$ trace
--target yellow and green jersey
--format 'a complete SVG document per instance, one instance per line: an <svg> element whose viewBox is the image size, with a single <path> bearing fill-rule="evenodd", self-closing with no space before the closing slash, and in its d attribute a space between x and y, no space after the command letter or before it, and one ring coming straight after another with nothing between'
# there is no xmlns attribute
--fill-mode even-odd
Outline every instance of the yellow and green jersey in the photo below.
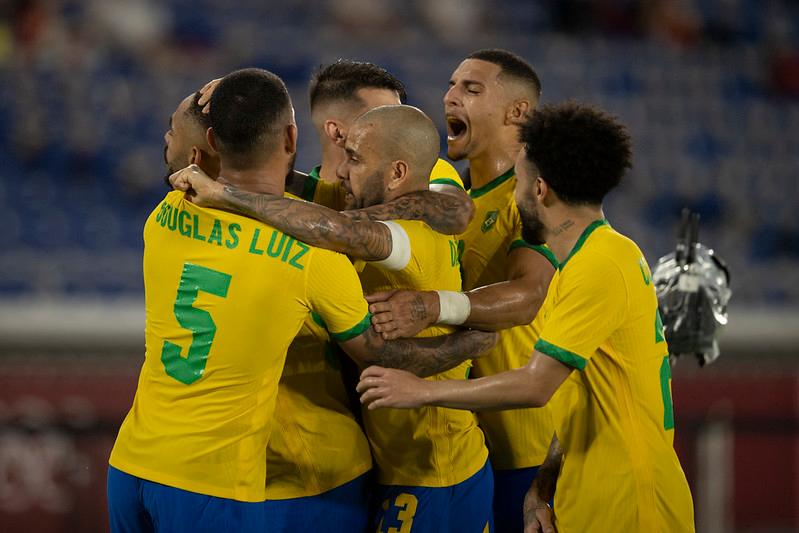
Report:
<svg viewBox="0 0 799 533"><path fill-rule="evenodd" d="M564 455L558 486L568 488L555 494L558 528L562 531L607 531L688 532L694 530L692 501L688 485L673 447L674 429L668 351L658 310L658 304L648 265L636 244L613 230L604 220L597 220L586 229L556 273L541 312L542 332L535 349L575 369L550 400L556 430Z"/></svg>
<svg viewBox="0 0 799 533"><path fill-rule="evenodd" d="M524 248L527 253L541 253L555 266L557 262L550 250L544 246L529 245L521 238L521 220L514 198L516 178L513 168L484 186L468 191L475 205L475 216L465 232L459 236L464 291L508 280L508 254L519 248ZM482 411L477 415L487 439L493 468L501 470L516 469L540 465L545 458L553 432L553 427L549 408L519 409L501 411ZM500 331L498 344L489 352L474 361L473 376L481 377L524 366L529 360L538 335L534 320L531 324L518 326Z"/></svg>
<svg viewBox="0 0 799 533"><path fill-rule="evenodd" d="M488 457L483 435L472 412L436 407L427 407L419 409L382 409L364 412L365 426L379 470L380 484L437 487L452 486L469 478L483 467ZM410 262L401 270L392 271L367 262L361 272L361 281L367 293L400 288L418 290L461 290L461 281L457 257L457 245L453 238L436 232L421 221L394 221L407 232L411 246ZM433 380L466 379L471 365L468 361L457 367L426 379ZM455 329L450 326L433 326L422 331L418 336L433 336L451 333Z"/></svg>
<svg viewBox="0 0 799 533"><path fill-rule="evenodd" d="M319 173L322 166L316 166L311 171L304 185L301 198L339 211L345 208L346 191L339 182L328 182L321 179ZM447 161L439 158L430 173L429 185L450 185L463 189L464 185L456 169Z"/></svg>
<svg viewBox="0 0 799 533"><path fill-rule="evenodd" d="M369 315L357 275L346 256L306 245L262 223L226 212L201 208L185 200L182 192L170 192L149 217L144 228L145 333L146 351L133 406L121 426L109 464L134 476L189 491L224 498L253 502L266 500L266 451L274 420L275 398L288 346L312 311L321 315L334 339L352 339L370 326Z"/></svg>
<svg viewBox="0 0 799 533"><path fill-rule="evenodd" d="M302 328L289 347L284 368L279 384L273 429L267 448L267 472L266 489L267 499L278 500L312 496L331 490L358 477L371 469L372 461L368 441L353 415L340 370L339 352L335 351L333 342L320 315L314 312L305 321ZM297 199L294 195L285 192L285 196Z"/></svg>

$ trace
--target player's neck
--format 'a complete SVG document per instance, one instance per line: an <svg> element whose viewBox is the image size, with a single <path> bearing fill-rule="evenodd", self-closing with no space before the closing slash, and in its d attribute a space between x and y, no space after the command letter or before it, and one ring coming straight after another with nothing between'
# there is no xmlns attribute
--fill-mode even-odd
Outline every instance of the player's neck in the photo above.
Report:
<svg viewBox="0 0 799 533"><path fill-rule="evenodd" d="M547 244L561 264L566 259L587 227L597 220L605 218L601 206L581 206L577 207L562 205L555 209L550 217L551 221L547 226L546 239Z"/></svg>
<svg viewBox="0 0 799 533"><path fill-rule="evenodd" d="M322 157L320 173L320 178L325 181L332 182L338 181L337 173L337 169L345 159L346 153L343 149L333 143L325 137L321 141L322 153Z"/></svg>
<svg viewBox="0 0 799 533"><path fill-rule="evenodd" d="M509 170L515 163L516 157L520 148L517 143L512 146L507 145L503 146L498 145L489 147L485 150L473 157L469 157L469 170L471 181L471 189L477 189L489 183Z"/></svg>
<svg viewBox="0 0 799 533"><path fill-rule="evenodd" d="M286 162L271 162L261 164L255 167L244 170L240 169L226 168L223 163L220 169L220 175L227 181L236 187L249 192L257 193L270 194L281 196L285 193L285 180L288 169Z"/></svg>

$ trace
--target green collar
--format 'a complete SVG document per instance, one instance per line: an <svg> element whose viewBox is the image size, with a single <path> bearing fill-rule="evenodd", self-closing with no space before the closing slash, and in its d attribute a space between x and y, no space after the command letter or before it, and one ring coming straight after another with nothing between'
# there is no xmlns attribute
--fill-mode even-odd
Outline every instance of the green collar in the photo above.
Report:
<svg viewBox="0 0 799 533"><path fill-rule="evenodd" d="M476 189L470 189L469 194L471 198L476 198L486 194L508 180L515 175L515 168L511 167L510 169L498 177L483 186Z"/></svg>
<svg viewBox="0 0 799 533"><path fill-rule="evenodd" d="M309 175L314 178L319 179L320 179L320 175L321 165L316 165L309 173Z"/></svg>
<svg viewBox="0 0 799 533"><path fill-rule="evenodd" d="M607 219L598 219L585 228L572 249L564 261L559 264L558 269L562 271L567 262L581 249L585 242L595 229L608 224Z"/></svg>

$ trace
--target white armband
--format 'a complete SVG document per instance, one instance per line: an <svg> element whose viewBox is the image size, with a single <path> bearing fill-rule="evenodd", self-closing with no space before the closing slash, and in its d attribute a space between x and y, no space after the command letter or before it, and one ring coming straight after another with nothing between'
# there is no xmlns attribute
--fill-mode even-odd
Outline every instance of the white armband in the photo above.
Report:
<svg viewBox="0 0 799 533"><path fill-rule="evenodd" d="M471 310L471 306L469 297L466 293L451 291L441 291L437 291L439 298L440 311L437 323L441 324L458 325L463 324L469 317Z"/></svg>
<svg viewBox="0 0 799 533"><path fill-rule="evenodd" d="M396 271L404 269L409 263L411 256L411 246L408 234L403 227L395 222L389 221L377 221L385 225L389 228L392 240L392 247L389 256L382 260L369 262L387 270Z"/></svg>

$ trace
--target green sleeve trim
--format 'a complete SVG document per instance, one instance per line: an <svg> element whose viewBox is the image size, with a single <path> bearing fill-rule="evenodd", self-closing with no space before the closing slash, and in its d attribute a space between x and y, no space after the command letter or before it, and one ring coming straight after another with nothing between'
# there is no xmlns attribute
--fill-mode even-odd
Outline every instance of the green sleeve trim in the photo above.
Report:
<svg viewBox="0 0 799 533"><path fill-rule="evenodd" d="M515 168L511 167L510 169L490 182L476 189L470 189L469 194L471 198L477 198L484 195L502 184L514 176L515 176Z"/></svg>
<svg viewBox="0 0 799 533"><path fill-rule="evenodd" d="M316 189L320 179L319 175L320 165L312 169L304 183L302 191L300 197L304 200L309 202L313 202L315 194Z"/></svg>
<svg viewBox="0 0 799 533"><path fill-rule="evenodd" d="M345 331L337 333L330 333L332 339L338 342L344 342L352 339L358 336L371 327L371 320L372 316L371 313L367 313L365 317L358 323L351 328Z"/></svg>
<svg viewBox="0 0 799 533"><path fill-rule="evenodd" d="M545 245L532 245L521 239L518 239L513 241L509 247L508 252L509 254L513 249L524 247L536 251L547 259L556 270L558 267L558 262L553 252Z"/></svg>
<svg viewBox="0 0 799 533"><path fill-rule="evenodd" d="M323 318L317 312L312 310L311 313L311 317L314 322L319 326L327 330L327 326Z"/></svg>
<svg viewBox="0 0 799 533"><path fill-rule="evenodd" d="M588 360L574 353L559 347L548 342L543 339L539 339L536 343L534 349L548 356L553 358L566 365L582 371L586 367Z"/></svg>
<svg viewBox="0 0 799 533"><path fill-rule="evenodd" d="M588 238L597 228L608 224L607 220L603 219L598 219L590 224L582 233L566 258L558 267L561 270L571 258L573 256L580 250Z"/></svg>
<svg viewBox="0 0 799 533"><path fill-rule="evenodd" d="M454 186L461 190L464 190L463 186L455 180L448 178L437 178L429 181L430 185L445 185Z"/></svg>

